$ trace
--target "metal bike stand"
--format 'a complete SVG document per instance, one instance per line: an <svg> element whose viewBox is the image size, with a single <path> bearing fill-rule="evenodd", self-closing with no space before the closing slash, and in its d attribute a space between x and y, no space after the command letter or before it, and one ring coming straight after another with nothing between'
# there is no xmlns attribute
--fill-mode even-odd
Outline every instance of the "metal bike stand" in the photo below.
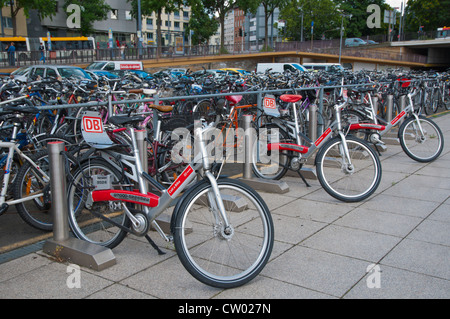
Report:
<svg viewBox="0 0 450 319"><path fill-rule="evenodd" d="M100 271L116 264L116 260L111 249L74 238L69 236L68 214L65 176L64 159L62 153L64 150L64 142L49 142L48 145L50 165L50 171L52 198L51 212L53 217L53 238L46 241L43 248L44 252L54 257L57 261L62 262L66 261L71 263L90 268Z"/></svg>
<svg viewBox="0 0 450 319"><path fill-rule="evenodd" d="M308 128L309 136L308 136L311 141L316 141L319 136L322 134L318 132L318 123L317 110L318 108L316 104L312 104L308 106L309 112L309 124ZM299 171L302 176L306 179L317 180L317 176L315 168L305 167L304 168L304 164ZM285 175L293 177L299 177L299 173L296 171L290 170ZM314 158L310 158L312 159L307 160L306 165L314 165Z"/></svg>
<svg viewBox="0 0 450 319"><path fill-rule="evenodd" d="M251 127L252 115L243 115L244 121L245 141L244 145L245 149L244 161L243 168L244 169L242 181L249 186L258 191L268 192L273 193L285 193L289 192L289 187L287 183L282 181L266 180L259 178L254 177L252 173L251 162L253 157L252 154L253 139Z"/></svg>

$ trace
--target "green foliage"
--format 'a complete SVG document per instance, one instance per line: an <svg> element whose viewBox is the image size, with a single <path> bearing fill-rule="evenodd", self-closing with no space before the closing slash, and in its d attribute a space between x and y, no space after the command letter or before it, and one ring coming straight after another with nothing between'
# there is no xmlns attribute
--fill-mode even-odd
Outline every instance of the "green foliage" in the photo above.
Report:
<svg viewBox="0 0 450 319"><path fill-rule="evenodd" d="M436 31L438 27L450 26L450 0L410 0L407 2L406 13L406 25L407 31L413 32L417 32L420 26L424 26L423 31Z"/></svg>
<svg viewBox="0 0 450 319"><path fill-rule="evenodd" d="M81 26L80 31L82 35L88 35L94 32L93 23L96 21L106 20L111 9L109 5L105 3L105 0L89 1L91 0L66 0L64 4L64 9L65 11L70 4L80 5L79 6L85 9L81 11L80 18L81 16Z"/></svg>
<svg viewBox="0 0 450 319"><path fill-rule="evenodd" d="M186 29L187 32L193 31L192 40L192 44L207 43L210 37L214 35L219 27L219 22L215 19L213 15L207 12L203 5L201 1L197 0L196 3L191 3L191 15L188 26Z"/></svg>
<svg viewBox="0 0 450 319"><path fill-rule="evenodd" d="M341 23L341 18L337 11L336 4L331 0L292 0L282 8L280 14L280 19L286 20L286 25L284 29L283 37L297 41L301 39L301 22L302 10L303 12L303 31L304 39L311 39L311 24L314 20L313 34L315 39L320 39L324 33L326 37L338 37Z"/></svg>

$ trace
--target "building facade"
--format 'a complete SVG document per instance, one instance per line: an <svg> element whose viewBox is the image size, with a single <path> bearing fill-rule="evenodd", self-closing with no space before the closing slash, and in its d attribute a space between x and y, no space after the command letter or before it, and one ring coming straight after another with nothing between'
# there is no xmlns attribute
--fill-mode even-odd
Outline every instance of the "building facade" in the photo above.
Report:
<svg viewBox="0 0 450 319"><path fill-rule="evenodd" d="M190 44L190 36L186 30L191 14L190 6L182 6L180 9L170 13L166 13L164 10L161 14L161 42L162 46L170 46L179 45L181 40L185 46ZM144 43L148 45L155 45L157 42L157 24L156 13L154 12L151 16L143 17L142 20L142 34Z"/></svg>

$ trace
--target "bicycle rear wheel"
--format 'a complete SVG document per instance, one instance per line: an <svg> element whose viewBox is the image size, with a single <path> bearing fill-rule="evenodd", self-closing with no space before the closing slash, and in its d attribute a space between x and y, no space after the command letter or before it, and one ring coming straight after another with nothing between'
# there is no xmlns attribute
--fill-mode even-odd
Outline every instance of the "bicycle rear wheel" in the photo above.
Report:
<svg viewBox="0 0 450 319"><path fill-rule="evenodd" d="M380 160L374 150L364 141L352 136L347 136L346 141L352 165L348 165L344 153L344 146L341 139L338 137L333 138L325 144L317 155L316 160L316 168L319 181L326 192L335 198L345 202L357 202L368 198L377 188L381 180L382 173Z"/></svg>
<svg viewBox="0 0 450 319"><path fill-rule="evenodd" d="M253 146L252 170L257 177L265 179L278 180L284 176L288 170L293 152L291 151L268 150L268 144L283 142L287 141L292 142L286 132L275 125L268 124L263 126L258 129L258 136L256 141Z"/></svg>
<svg viewBox="0 0 450 319"><path fill-rule="evenodd" d="M226 179L218 179L219 190L224 202L227 218L231 226L227 230L217 211L211 184L205 181L198 183L187 195L175 212L172 230L176 250L182 264L196 279L210 286L221 288L231 288L243 285L259 274L269 259L272 250L274 238L274 229L272 219L268 208L260 196L246 185L238 181Z"/></svg>
<svg viewBox="0 0 450 319"><path fill-rule="evenodd" d="M420 115L418 122L415 117L411 117L405 120L399 130L399 138L401 146L408 156L418 162L430 162L436 159L442 152L444 145L444 138L439 126L431 120Z"/></svg>
<svg viewBox="0 0 450 319"><path fill-rule="evenodd" d="M100 215L128 228L131 223L130 219L127 217L121 202L110 201L98 202L94 203L92 209L87 209L85 206L89 194L94 188L94 176L110 176L112 184L118 184L121 179L121 173L109 164L99 159L92 159L84 162L80 166L72 172L71 177L67 192L68 203L69 221L70 227L77 238L88 241L88 242L110 248L116 247L125 237L128 232L116 226L111 222L100 217ZM117 186L116 189L125 189Z"/></svg>

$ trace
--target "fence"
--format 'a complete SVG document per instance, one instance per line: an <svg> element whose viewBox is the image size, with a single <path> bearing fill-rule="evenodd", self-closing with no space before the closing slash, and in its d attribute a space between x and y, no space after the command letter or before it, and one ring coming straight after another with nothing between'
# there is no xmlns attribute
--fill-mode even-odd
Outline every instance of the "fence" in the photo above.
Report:
<svg viewBox="0 0 450 319"><path fill-rule="evenodd" d="M223 50L219 45L172 46L155 47L157 46L114 48L103 48L88 50L61 50L44 52L45 59L45 63L50 64L87 64L97 60L149 60L159 58L196 57L197 56L208 56L224 54L248 54L260 52L264 42L259 42L255 44L246 42L239 44L233 44L225 45ZM340 39L333 39L331 40L320 40L297 42L293 41L289 42L275 42L271 50L274 52L282 52L291 51L317 53L339 55ZM411 62L426 63L427 56L416 54L399 54L380 49L375 49L370 46L366 46L355 48L346 48L343 44L342 49L342 56L348 56ZM17 67L33 65L44 63L41 51L19 51L14 54L13 60L7 52L0 52L0 67Z"/></svg>

